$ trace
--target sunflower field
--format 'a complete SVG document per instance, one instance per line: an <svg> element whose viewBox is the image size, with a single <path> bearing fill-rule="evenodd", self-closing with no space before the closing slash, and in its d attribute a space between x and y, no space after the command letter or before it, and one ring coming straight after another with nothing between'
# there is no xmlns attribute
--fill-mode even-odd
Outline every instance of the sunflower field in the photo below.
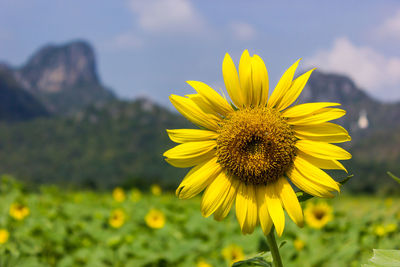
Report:
<svg viewBox="0 0 400 267"><path fill-rule="evenodd" d="M210 218L203 218L199 212L200 197L182 201L171 192L164 192L157 184L146 190L116 188L111 192L75 191L67 191L54 186L44 186L35 191L27 192L22 185L10 177L4 175L1 180L0 211L0 266L197 266L201 267L218 266L229 266L238 261L255 256L269 248L259 226L253 235L242 235L233 210L221 224ZM399 234L400 209L397 198L351 197L344 192L335 199L320 201L312 199L302 203L306 223L302 230L286 217L286 230L278 240L285 266L359 266L372 256L372 249L400 249Z"/></svg>

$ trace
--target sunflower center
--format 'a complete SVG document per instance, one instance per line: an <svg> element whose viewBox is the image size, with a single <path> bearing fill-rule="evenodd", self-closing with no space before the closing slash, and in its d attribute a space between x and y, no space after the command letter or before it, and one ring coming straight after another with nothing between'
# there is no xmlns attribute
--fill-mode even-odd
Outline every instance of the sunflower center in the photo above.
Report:
<svg viewBox="0 0 400 267"><path fill-rule="evenodd" d="M257 108L249 108L237 111L228 116L221 125L219 137L217 139L217 153L219 164L226 169L227 172L246 183L257 184L267 184L275 181L285 173L291 165L295 154L295 145L296 139L293 131L281 116L279 112L273 109L262 107Z"/></svg>
<svg viewBox="0 0 400 267"><path fill-rule="evenodd" d="M323 219L325 215L325 211L321 210L316 210L313 212L316 219L319 220Z"/></svg>

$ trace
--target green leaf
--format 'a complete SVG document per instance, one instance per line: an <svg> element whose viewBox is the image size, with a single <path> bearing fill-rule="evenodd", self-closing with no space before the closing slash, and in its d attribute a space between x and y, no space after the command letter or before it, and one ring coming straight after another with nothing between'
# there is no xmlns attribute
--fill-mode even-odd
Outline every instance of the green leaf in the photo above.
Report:
<svg viewBox="0 0 400 267"><path fill-rule="evenodd" d="M263 252L254 257L241 261L236 262L231 266L234 267L244 267L257 266L272 267L272 257L271 252L267 251L269 252Z"/></svg>
<svg viewBox="0 0 400 267"><path fill-rule="evenodd" d="M314 197L314 196L311 195L305 192L300 190L301 191L297 191L296 194L299 201L299 202L303 202ZM350 175L343 179L344 180L339 181L340 184L343 185L349 181L354 175Z"/></svg>
<svg viewBox="0 0 400 267"><path fill-rule="evenodd" d="M279 248L281 248L288 242L285 240L281 242L279 246Z"/></svg>
<svg viewBox="0 0 400 267"><path fill-rule="evenodd" d="M400 184L400 178L396 176L392 173L388 171L387 174L396 181Z"/></svg>
<svg viewBox="0 0 400 267"><path fill-rule="evenodd" d="M400 266L400 250L392 250L374 249L373 252L373 257L369 259L368 263L362 265L362 267L389 267Z"/></svg>

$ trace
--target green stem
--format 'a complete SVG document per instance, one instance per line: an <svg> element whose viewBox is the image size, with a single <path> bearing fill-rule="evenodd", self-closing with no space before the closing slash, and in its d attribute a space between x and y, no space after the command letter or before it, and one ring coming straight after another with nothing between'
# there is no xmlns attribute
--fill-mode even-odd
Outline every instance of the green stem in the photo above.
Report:
<svg viewBox="0 0 400 267"><path fill-rule="evenodd" d="M270 232L266 237L267 237L267 241L268 245L269 245L273 260L273 263L275 267L283 267L283 266L279 251L276 241L275 236L275 231L274 227L273 227Z"/></svg>

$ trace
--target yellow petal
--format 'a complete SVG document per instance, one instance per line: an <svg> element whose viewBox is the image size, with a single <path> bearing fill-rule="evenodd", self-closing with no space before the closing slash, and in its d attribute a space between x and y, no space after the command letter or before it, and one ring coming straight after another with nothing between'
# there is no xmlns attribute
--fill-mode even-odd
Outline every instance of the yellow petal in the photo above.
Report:
<svg viewBox="0 0 400 267"><path fill-rule="evenodd" d="M266 194L267 196L266 186L262 185L261 185L256 188L257 201L258 209L258 214L260 222L261 227L265 235L269 234L272 227L272 220L269 214L267 205Z"/></svg>
<svg viewBox="0 0 400 267"><path fill-rule="evenodd" d="M178 164L182 163L183 164L185 163L190 164L187 167L193 166L199 164L198 160L204 158L204 156L209 157L208 155L211 153L215 154L216 140L209 140L211 141L190 142L178 145L171 149L165 152L164 155L167 159L165 160L175 167L174 163ZM190 166L191 162L194 164Z"/></svg>
<svg viewBox="0 0 400 267"><path fill-rule="evenodd" d="M305 152L298 151L297 153L297 157L299 157L309 162L319 168L322 169L345 170L343 171L347 172L346 168L338 161L336 160L331 160L323 159L315 157L309 155L304 153Z"/></svg>
<svg viewBox="0 0 400 267"><path fill-rule="evenodd" d="M237 194L236 199L236 216L239 223L241 229L243 229L244 224L246 219L247 209L247 199L246 201L247 194L247 190L246 185L242 182L240 182L238 186Z"/></svg>
<svg viewBox="0 0 400 267"><path fill-rule="evenodd" d="M253 90L252 99L252 104L254 107L261 106L265 106L267 102L268 98L269 82L267 69L262 59L258 55L254 55L251 59L252 77Z"/></svg>
<svg viewBox="0 0 400 267"><path fill-rule="evenodd" d="M306 125L308 126L301 125L297 125L293 126L293 128L296 132L301 134L304 135L312 136L329 135L348 135L348 133L346 129L345 129L341 126L337 124L328 122L327 122L315 125Z"/></svg>
<svg viewBox="0 0 400 267"><path fill-rule="evenodd" d="M181 199L185 199L190 198L198 194L205 189L205 187L209 185L214 179L222 170L220 166L217 162L218 157L215 157L210 160L202 163L196 166L189 171L179 186L176 191L176 195Z"/></svg>
<svg viewBox="0 0 400 267"><path fill-rule="evenodd" d="M299 170L307 179L324 186L332 191L333 190L340 191L338 183L334 180L326 173L322 170L300 157L296 157L293 163L297 170Z"/></svg>
<svg viewBox="0 0 400 267"><path fill-rule="evenodd" d="M252 102L253 86L252 80L252 76L251 59L248 50L245 50L242 54L239 65L239 77L241 88L242 93L245 106L250 106Z"/></svg>
<svg viewBox="0 0 400 267"><path fill-rule="evenodd" d="M276 183L276 189L279 196L283 205L289 216L299 227L303 227L304 223L303 218L303 214L302 209L295 193L286 178L282 177Z"/></svg>
<svg viewBox="0 0 400 267"><path fill-rule="evenodd" d="M214 219L218 221L220 221L228 215L229 211L230 211L236 196L237 190L239 184L239 180L237 179L231 179L232 184L226 197L214 214Z"/></svg>
<svg viewBox="0 0 400 267"><path fill-rule="evenodd" d="M196 129L168 129L167 132L170 139L174 142L179 143L196 142L201 141L214 140L218 137L218 133L213 131Z"/></svg>
<svg viewBox="0 0 400 267"><path fill-rule="evenodd" d="M315 69L313 69L295 79L292 83L287 93L282 96L282 99L279 104L276 108L280 111L286 108L292 104L298 97L301 93L307 82L311 74Z"/></svg>
<svg viewBox="0 0 400 267"><path fill-rule="evenodd" d="M221 114L225 116L229 113L234 111L231 105L219 94L209 86L206 84L201 82L195 81L187 81L187 83L193 87L197 92L199 94L208 102L212 109L213 109L220 114Z"/></svg>
<svg viewBox="0 0 400 267"><path fill-rule="evenodd" d="M332 198L334 195L330 192L328 188L325 187L320 184L315 183L306 178L303 174L299 172L297 168L296 169L295 167L290 169L287 173L288 176L295 186L311 195L323 198Z"/></svg>
<svg viewBox="0 0 400 267"><path fill-rule="evenodd" d="M258 219L257 201L256 198L255 186L251 184L246 185L247 191L247 199L246 197L247 203L247 213L245 222L242 230L243 234L251 234L254 230L255 226L257 225Z"/></svg>
<svg viewBox="0 0 400 267"><path fill-rule="evenodd" d="M334 143L349 141L352 140L348 133L344 128L339 125L332 123L326 122L321 124L311 125L297 125L293 126L293 130L295 131L295 135L300 139L307 139L315 141Z"/></svg>
<svg viewBox="0 0 400 267"><path fill-rule="evenodd" d="M290 87L292 83L293 78L298 65L301 59L297 60L289 69L288 68L281 78L278 83L271 95L270 99L268 101L268 108L272 108L278 105L282 99L282 98Z"/></svg>
<svg viewBox="0 0 400 267"><path fill-rule="evenodd" d="M214 130L218 130L219 126L218 125L219 118L210 114L207 114L200 109L193 101L187 98L175 95L171 95L170 100L177 110L185 117L190 121L194 123L207 129Z"/></svg>
<svg viewBox="0 0 400 267"><path fill-rule="evenodd" d="M320 124L328 121L337 119L345 115L346 111L341 109L335 108L323 108L315 112L305 116L299 117L292 117L288 118L287 123L293 125L307 125Z"/></svg>
<svg viewBox="0 0 400 267"><path fill-rule="evenodd" d="M312 156L324 159L346 160L351 158L351 154L342 148L339 147L335 145L330 144L323 142L312 141L306 140L298 140L296 143L296 147L301 151Z"/></svg>
<svg viewBox="0 0 400 267"><path fill-rule="evenodd" d="M215 158L215 151L211 151L203 155L191 158L166 158L165 161L171 165L178 168L185 168L192 167L196 165L200 164L213 158L214 156Z"/></svg>
<svg viewBox="0 0 400 267"><path fill-rule="evenodd" d="M233 178L228 176L222 171L207 188L203 195L201 205L201 212L204 217L208 217L218 209L225 199L232 185L231 179Z"/></svg>
<svg viewBox="0 0 400 267"><path fill-rule="evenodd" d="M293 117L300 117L311 114L323 108L324 108L332 106L337 106L341 105L339 103L325 102L319 102L315 103L308 103L296 105L287 109L288 110L282 111L281 115L288 118Z"/></svg>
<svg viewBox="0 0 400 267"><path fill-rule="evenodd" d="M217 120L220 120L221 119L221 115L213 109L212 105L202 96L199 94L189 94L184 96L186 97L193 101L194 104L201 109L201 111L205 113L210 116L217 118Z"/></svg>
<svg viewBox="0 0 400 267"><path fill-rule="evenodd" d="M267 185L266 190L267 205L269 214L275 226L278 236L281 236L283 232L285 224L285 218L282 206L281 205L281 201L277 191L275 183L274 183Z"/></svg>
<svg viewBox="0 0 400 267"><path fill-rule="evenodd" d="M341 143L351 141L351 137L348 135L328 135L310 136L297 133L295 133L295 136L300 139L307 140L322 142L331 143Z"/></svg>
<svg viewBox="0 0 400 267"><path fill-rule="evenodd" d="M230 97L235 105L239 108L243 107L244 103L245 105L244 99L240 86L238 75L236 68L229 54L227 52L226 54L223 63L222 68L223 76L226 88Z"/></svg>

